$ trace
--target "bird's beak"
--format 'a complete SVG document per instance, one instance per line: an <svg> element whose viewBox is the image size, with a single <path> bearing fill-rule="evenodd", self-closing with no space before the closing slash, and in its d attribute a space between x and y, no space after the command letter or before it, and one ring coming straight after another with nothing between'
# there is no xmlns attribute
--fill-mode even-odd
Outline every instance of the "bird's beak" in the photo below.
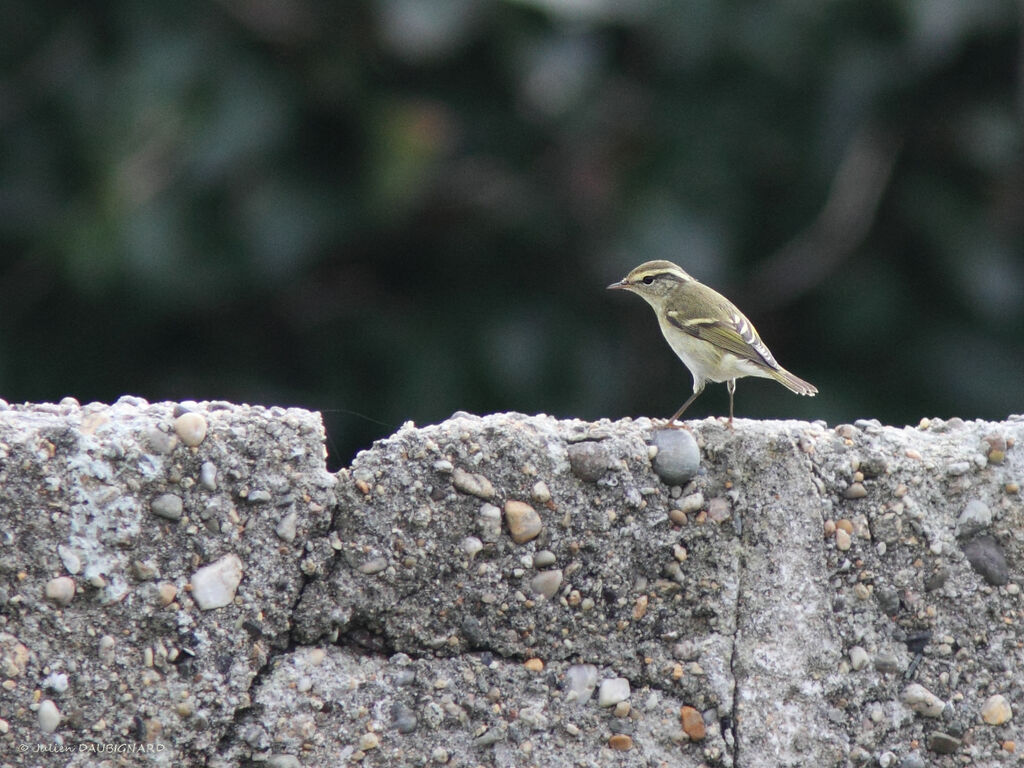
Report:
<svg viewBox="0 0 1024 768"><path fill-rule="evenodd" d="M624 280L620 280L609 285L607 287L608 290L623 289L627 287Z"/></svg>

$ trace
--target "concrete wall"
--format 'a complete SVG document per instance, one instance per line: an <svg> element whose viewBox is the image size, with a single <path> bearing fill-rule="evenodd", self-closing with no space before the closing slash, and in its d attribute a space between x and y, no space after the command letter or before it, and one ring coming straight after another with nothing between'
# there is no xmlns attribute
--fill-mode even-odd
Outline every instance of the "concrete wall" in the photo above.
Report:
<svg viewBox="0 0 1024 768"><path fill-rule="evenodd" d="M321 420L307 411L216 403L153 404L127 397L115 404L0 405L0 765L138 765L141 750L152 764L588 766L962 765L1012 763L1022 742L1017 710L1024 694L1021 575L1024 417L993 423L936 420L911 428L795 422L692 422L692 430L657 431L648 419L590 423L516 414L456 415L436 427L404 427L334 476L325 471Z"/></svg>

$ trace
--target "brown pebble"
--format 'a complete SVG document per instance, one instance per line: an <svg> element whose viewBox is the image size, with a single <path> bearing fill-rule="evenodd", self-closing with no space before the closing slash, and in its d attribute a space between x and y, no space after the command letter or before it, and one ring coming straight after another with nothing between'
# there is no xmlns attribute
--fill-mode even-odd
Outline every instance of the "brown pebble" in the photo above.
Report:
<svg viewBox="0 0 1024 768"><path fill-rule="evenodd" d="M648 599L647 595L642 595L636 600L632 615L634 620L640 620L646 615L648 604Z"/></svg>
<svg viewBox="0 0 1024 768"><path fill-rule="evenodd" d="M867 491L862 482L854 482L846 488L843 493L844 497L848 499L859 499L864 497L867 495Z"/></svg>
<svg viewBox="0 0 1024 768"><path fill-rule="evenodd" d="M669 516L673 523L679 525L686 525L688 521L686 513L679 509L674 508L669 511Z"/></svg>
<svg viewBox="0 0 1024 768"><path fill-rule="evenodd" d="M504 512L506 521L513 541L519 544L527 542L537 537L542 529L542 521L537 512L529 505L524 502L515 500L510 500L505 503Z"/></svg>
<svg viewBox="0 0 1024 768"><path fill-rule="evenodd" d="M1005 484L1004 489L1007 494L1015 494L1019 493L1020 488L1018 483L1014 482L1009 482Z"/></svg>
<svg viewBox="0 0 1024 768"><path fill-rule="evenodd" d="M905 452L905 456L911 459L918 460L922 459L922 455L917 450L913 449L907 449Z"/></svg>
<svg viewBox="0 0 1024 768"><path fill-rule="evenodd" d="M525 661L523 665L526 669L532 672L539 672L544 670L544 663L541 659L534 657Z"/></svg>
<svg viewBox="0 0 1024 768"><path fill-rule="evenodd" d="M825 521L823 531L826 538L832 537L835 533L836 529L836 524L834 520L830 519Z"/></svg>
<svg viewBox="0 0 1024 768"><path fill-rule="evenodd" d="M195 447L202 443L207 433L207 423L205 418L201 414L192 412L186 412L175 419L174 426L174 430L177 435L186 446Z"/></svg>
<svg viewBox="0 0 1024 768"><path fill-rule="evenodd" d="M852 521L848 519L841 519L835 522L835 528L843 530L848 534L852 534L854 529Z"/></svg>
<svg viewBox="0 0 1024 768"><path fill-rule="evenodd" d="M680 716L683 730L689 737L693 741L698 741L704 739L706 734L705 724L699 711L691 706L683 706L680 711Z"/></svg>
<svg viewBox="0 0 1024 768"><path fill-rule="evenodd" d="M1016 743L1012 740L1004 740L1001 745L1003 750L1011 754L1015 753L1016 747Z"/></svg>
<svg viewBox="0 0 1024 768"><path fill-rule="evenodd" d="M618 751L627 751L631 749L633 745L633 740L628 734L613 734L608 741L608 746L612 749Z"/></svg>

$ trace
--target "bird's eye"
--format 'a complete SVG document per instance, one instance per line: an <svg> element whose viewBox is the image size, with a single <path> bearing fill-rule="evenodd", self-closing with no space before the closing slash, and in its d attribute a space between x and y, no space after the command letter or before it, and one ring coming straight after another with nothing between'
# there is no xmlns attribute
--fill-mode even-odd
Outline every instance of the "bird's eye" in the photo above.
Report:
<svg viewBox="0 0 1024 768"><path fill-rule="evenodd" d="M644 284L651 285L654 281L654 277L650 275L643 277L642 281Z"/></svg>

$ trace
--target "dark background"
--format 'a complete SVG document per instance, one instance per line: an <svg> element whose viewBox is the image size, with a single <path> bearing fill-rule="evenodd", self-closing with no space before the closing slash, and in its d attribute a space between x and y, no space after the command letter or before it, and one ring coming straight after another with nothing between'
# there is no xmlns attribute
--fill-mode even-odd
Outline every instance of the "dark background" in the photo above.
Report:
<svg viewBox="0 0 1024 768"><path fill-rule="evenodd" d="M663 342L650 309L639 298L603 290L642 260L667 257L729 296L750 316L782 364L820 387L818 398L798 398L772 382L746 379L737 387L737 415L916 424L922 416L998 419L1024 410L1024 187L1021 10L1017 3L854 0L763 2L624 2L613 0L386 0L336 3L289 0L69 3L10 0L0 5L0 396L8 400L113 400L126 393L157 399L216 399L323 409L336 465L407 420L434 422L456 410L545 412L565 417L668 416L690 394L690 375ZM725 386L709 387L689 415L725 414Z"/></svg>

